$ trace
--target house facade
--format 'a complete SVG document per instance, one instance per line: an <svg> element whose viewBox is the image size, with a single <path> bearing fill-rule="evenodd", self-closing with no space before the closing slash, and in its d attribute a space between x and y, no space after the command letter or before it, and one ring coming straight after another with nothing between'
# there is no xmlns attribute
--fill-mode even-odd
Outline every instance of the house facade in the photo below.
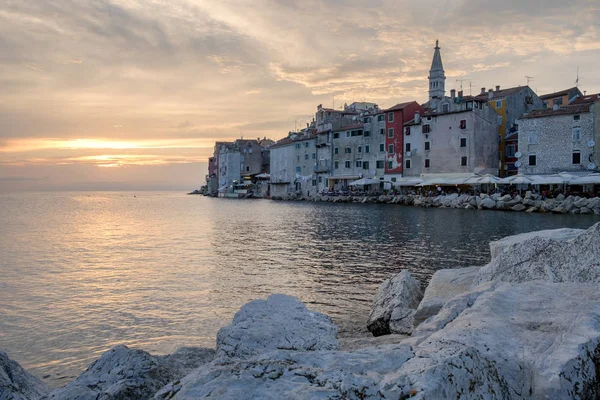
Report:
<svg viewBox="0 0 600 400"><path fill-rule="evenodd" d="M291 132L288 137L277 142L269 147L270 155L270 193L271 197L275 196L284 197L311 197L316 195L317 189L317 177L315 171L317 160L317 136L313 129L307 129L301 132Z"/></svg>
<svg viewBox="0 0 600 400"><path fill-rule="evenodd" d="M581 104L552 109L535 110L523 116L519 120L520 132L518 142L520 155L518 165L519 173L530 175L536 175L553 174L561 172L592 172L597 169L595 150L597 146L594 136L594 106L589 104Z"/></svg>
<svg viewBox="0 0 600 400"><path fill-rule="evenodd" d="M388 181L402 177L404 154L404 140L403 129L404 123L411 121L414 117L415 113L424 113L424 108L416 102L414 101L398 104L384 111L385 127L385 150L386 154L385 165L385 178Z"/></svg>

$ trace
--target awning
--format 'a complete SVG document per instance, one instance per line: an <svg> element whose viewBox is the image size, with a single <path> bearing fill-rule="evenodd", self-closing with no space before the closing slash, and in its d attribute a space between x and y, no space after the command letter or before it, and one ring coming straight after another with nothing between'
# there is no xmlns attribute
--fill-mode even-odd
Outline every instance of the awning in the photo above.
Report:
<svg viewBox="0 0 600 400"><path fill-rule="evenodd" d="M521 175L523 174L518 174L502 179L501 179L499 183L504 184L512 184L516 185L521 184L535 184L534 181L531 176Z"/></svg>
<svg viewBox="0 0 600 400"><path fill-rule="evenodd" d="M264 173L263 173L256 175L255 178L264 179L268 179L270 178L270 174Z"/></svg>
<svg viewBox="0 0 600 400"><path fill-rule="evenodd" d="M356 180L354 181L349 183L350 186L362 186L374 184L378 184L381 182L376 180L368 178L362 178L358 180Z"/></svg>
<svg viewBox="0 0 600 400"><path fill-rule="evenodd" d="M342 175L338 176L331 176L326 179L330 180L356 180L361 178L361 176L359 175Z"/></svg>
<svg viewBox="0 0 600 400"><path fill-rule="evenodd" d="M577 178L577 179L571 181L571 184L575 185L594 184L600 184L600 174L593 174L586 176Z"/></svg>
<svg viewBox="0 0 600 400"><path fill-rule="evenodd" d="M423 179L422 179L416 177L412 178L404 178L394 183L394 186L404 187L405 186L415 186L423 182Z"/></svg>

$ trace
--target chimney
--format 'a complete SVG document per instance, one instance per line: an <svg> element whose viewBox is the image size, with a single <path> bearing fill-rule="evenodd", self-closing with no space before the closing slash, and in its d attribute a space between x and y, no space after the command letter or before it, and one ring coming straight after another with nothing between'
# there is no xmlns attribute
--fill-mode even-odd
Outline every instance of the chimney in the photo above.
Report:
<svg viewBox="0 0 600 400"><path fill-rule="evenodd" d="M461 98L463 97L463 92L461 89L458 93L458 97Z"/></svg>
<svg viewBox="0 0 600 400"><path fill-rule="evenodd" d="M456 95L456 91L457 90L453 89L451 91L451 96L452 102L455 102Z"/></svg>
<svg viewBox="0 0 600 400"><path fill-rule="evenodd" d="M493 89L489 89L488 94L488 100L491 100L493 98L494 94L494 93Z"/></svg>
<svg viewBox="0 0 600 400"><path fill-rule="evenodd" d="M415 112L414 120L416 124L420 123L420 114L419 112Z"/></svg>
<svg viewBox="0 0 600 400"><path fill-rule="evenodd" d="M486 92L486 88L484 87L481 88L481 93L479 94L485 94Z"/></svg>
<svg viewBox="0 0 600 400"><path fill-rule="evenodd" d="M497 85L496 87L496 91L500 91L500 85Z"/></svg>
<svg viewBox="0 0 600 400"><path fill-rule="evenodd" d="M322 104L320 104L317 106L317 110L321 110L322 108Z"/></svg>

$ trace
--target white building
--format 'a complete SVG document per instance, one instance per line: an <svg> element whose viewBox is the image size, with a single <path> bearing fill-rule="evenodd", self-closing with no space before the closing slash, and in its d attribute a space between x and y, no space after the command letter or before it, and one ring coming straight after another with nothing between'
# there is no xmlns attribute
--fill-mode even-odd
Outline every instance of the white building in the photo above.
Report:
<svg viewBox="0 0 600 400"><path fill-rule="evenodd" d="M519 129L518 150L520 154L518 165L519 173L530 175L535 174L552 174L562 172L591 172L598 167L594 161L594 155L597 144L594 139L594 107L590 104L568 105L557 109L550 109L534 110L518 119Z"/></svg>
<svg viewBox="0 0 600 400"><path fill-rule="evenodd" d="M416 114L414 120L404 124L404 177L420 177L425 179L438 176L457 177L475 174L496 174L498 163L498 125L496 119L497 113L485 102L480 102L469 100L471 109L433 113L429 112L422 115Z"/></svg>
<svg viewBox="0 0 600 400"><path fill-rule="evenodd" d="M315 196L317 192L317 177L315 172L315 168L317 161L317 151L316 147L317 137L313 129L307 129L300 133L290 133L289 137L281 140L269 147L270 153L270 191L271 197L291 197L304 198Z"/></svg>

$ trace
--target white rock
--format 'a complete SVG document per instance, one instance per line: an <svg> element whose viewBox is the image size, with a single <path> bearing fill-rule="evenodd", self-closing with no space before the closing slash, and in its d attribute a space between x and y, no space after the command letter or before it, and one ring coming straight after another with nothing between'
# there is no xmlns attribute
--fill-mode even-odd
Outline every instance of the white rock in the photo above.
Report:
<svg viewBox="0 0 600 400"><path fill-rule="evenodd" d="M255 300L244 305L235 316L231 324L219 330L217 337L217 357L232 357L243 358L278 349L306 351L328 349L339 349L339 344L336 338L337 334L337 327L327 315L308 310L301 301L294 297L280 294L270 295L266 300Z"/></svg>
<svg viewBox="0 0 600 400"><path fill-rule="evenodd" d="M481 267L467 267L469 268L445 269L436 271L430 281L425 291L424 296L417 309L414 318L414 326L418 325L430 317L437 314L438 312L447 301L459 294L469 291L472 283L480 268Z"/></svg>
<svg viewBox="0 0 600 400"><path fill-rule="evenodd" d="M494 209L496 206L496 202L491 198L486 198L482 200L481 207L484 209Z"/></svg>
<svg viewBox="0 0 600 400"><path fill-rule="evenodd" d="M10 359L6 353L0 351L0 400L37 400L49 392L49 388L37 378L30 374L16 362Z"/></svg>
<svg viewBox="0 0 600 400"><path fill-rule="evenodd" d="M105 353L74 381L62 388L53 391L43 399L111 400L142 399L150 398L160 389L173 380L181 378L200 365L211 361L214 357L214 351L209 349L198 349L184 348L169 356L153 356L146 352L141 350L130 349L122 345L113 348Z"/></svg>
<svg viewBox="0 0 600 400"><path fill-rule="evenodd" d="M594 399L600 397L600 382L596 368L600 363L600 292L597 284L555 283L537 281L516 284L495 282L480 286L472 292L460 295L445 305L438 315L419 326L411 339L418 349L445 349L448 343L473 347L483 356L494 364L510 389L510 398L521 399Z"/></svg>
<svg viewBox="0 0 600 400"><path fill-rule="evenodd" d="M473 286L490 281L521 282L533 280L546 280L552 282L600 282L600 222L569 240L564 239L574 232L551 233L534 235L528 239L515 244L515 238L506 240L507 245L503 251L493 251L495 256L490 263L481 268L473 283Z"/></svg>
<svg viewBox="0 0 600 400"><path fill-rule="evenodd" d="M533 238L543 237L552 239L558 241L565 241L571 239L585 231L581 229L576 229L562 228L564 229L545 230L530 232L506 237L489 243L490 250L492 259L496 258L498 254L504 251L513 251L513 246L527 241Z"/></svg>
<svg viewBox="0 0 600 400"><path fill-rule="evenodd" d="M378 336L392 333L409 334L412 332L414 313L420 302L423 297L423 293L418 282L405 270L385 281L380 286L378 292L374 299L370 314L367 323L367 328L374 336Z"/></svg>

